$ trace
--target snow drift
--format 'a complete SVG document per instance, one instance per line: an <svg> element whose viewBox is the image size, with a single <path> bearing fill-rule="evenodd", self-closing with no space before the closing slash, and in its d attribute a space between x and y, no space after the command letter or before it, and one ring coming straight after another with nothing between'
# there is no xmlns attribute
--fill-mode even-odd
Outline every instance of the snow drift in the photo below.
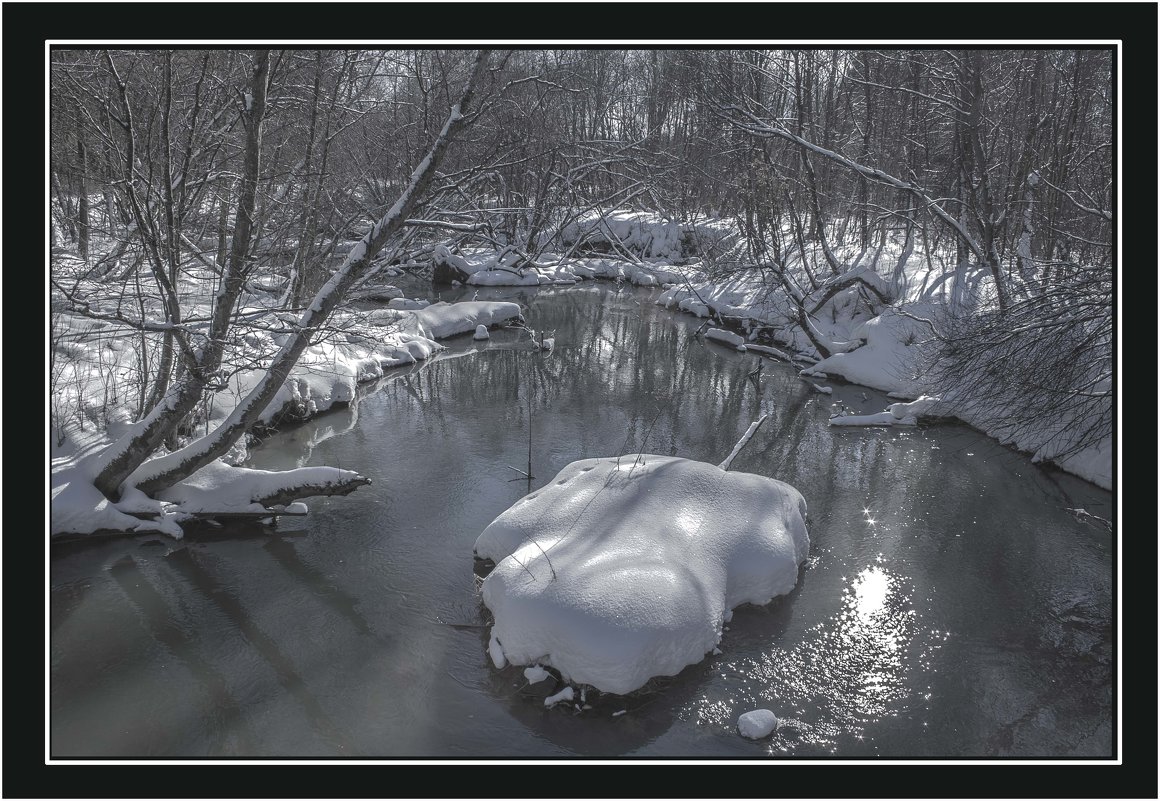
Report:
<svg viewBox="0 0 1160 801"><path fill-rule="evenodd" d="M554 666L566 681L587 684L609 693L630 693L655 676L673 675L711 652L721 639L722 627L732 609L744 603L763 604L792 590L810 545L805 525L806 503L797 489L769 477L726 471L707 463L669 456L630 454L622 457L586 459L570 463L549 484L516 502L479 534L475 555L498 563L482 585L482 599L495 616L490 647L495 664Z"/></svg>
<svg viewBox="0 0 1160 801"><path fill-rule="evenodd" d="M690 256L719 255L726 252L738 242L738 236L735 226L723 219L704 219L694 222L680 222L656 213L620 209L604 213L592 212L561 228L559 234L563 243L570 245L580 239L589 248L618 248L644 257L677 259Z"/></svg>

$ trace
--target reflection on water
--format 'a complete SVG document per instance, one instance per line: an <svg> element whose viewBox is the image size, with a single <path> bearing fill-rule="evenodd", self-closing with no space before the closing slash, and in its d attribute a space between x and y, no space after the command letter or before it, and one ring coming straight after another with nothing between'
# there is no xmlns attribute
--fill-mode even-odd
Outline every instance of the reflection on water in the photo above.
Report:
<svg viewBox="0 0 1160 801"><path fill-rule="evenodd" d="M916 621L917 615L901 578L876 563L842 579L844 587L832 613L824 620L806 628L796 642L774 641L756 655L735 660L723 657L722 673L735 677L745 690L756 695L752 705L776 708L791 736L776 736L769 745L770 753L785 754L807 749L810 753L838 753L839 738L864 741L867 729L880 719L910 705L915 668L937 645ZM740 708L705 697L694 713L700 723L730 728ZM772 686L777 688L770 698L763 698Z"/></svg>
<svg viewBox="0 0 1160 801"><path fill-rule="evenodd" d="M51 745L56 756L155 755L566 756L570 755L799 756L1108 755L1112 747L1114 648L1111 584L1114 535L1083 524L1063 510L1078 507L1113 518L1111 496L1077 480L1044 471L965 427L835 431L824 424L834 402L864 413L885 407L883 395L835 383L833 397L819 396L787 366L767 361L760 382L746 378L760 360L691 336L701 321L658 310L650 292L601 285L554 292L480 290L479 299L516 297L528 305L529 326L555 332L555 350L539 353L525 331L499 330L485 344L457 338L446 353L368 386L359 404L274 436L253 452L253 466L269 469L325 464L360 470L375 482L348 497L312 500L308 517L285 521L275 530L240 524L178 542L150 536L55 548L50 569ZM528 685L520 668L493 669L486 654L488 616L480 604L471 554L476 535L499 513L575 459L645 451L720 462L751 421L767 410L771 417L732 467L789 481L807 497L812 549L796 590L766 606L737 609L716 655L625 698L588 693L585 709L542 706L554 682ZM760 705L774 709L784 724L770 740L755 743L736 736L736 716ZM532 482L513 471L527 469L530 442Z"/></svg>

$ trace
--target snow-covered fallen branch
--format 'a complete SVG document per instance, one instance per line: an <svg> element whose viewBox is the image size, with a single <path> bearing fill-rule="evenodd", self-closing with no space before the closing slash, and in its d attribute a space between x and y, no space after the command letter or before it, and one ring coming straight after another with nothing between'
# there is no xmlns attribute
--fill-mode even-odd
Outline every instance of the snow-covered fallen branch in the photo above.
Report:
<svg viewBox="0 0 1160 801"><path fill-rule="evenodd" d="M731 452L719 466L720 470L728 470L732 462L749 441L750 441L758 429L765 421L769 417L768 413L762 415L757 421L753 422L735 445Z"/></svg>

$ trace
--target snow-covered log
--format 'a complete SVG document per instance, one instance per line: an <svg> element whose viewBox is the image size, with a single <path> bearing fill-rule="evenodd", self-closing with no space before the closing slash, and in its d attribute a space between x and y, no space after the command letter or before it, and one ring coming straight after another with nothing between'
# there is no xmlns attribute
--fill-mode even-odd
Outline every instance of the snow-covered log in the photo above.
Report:
<svg viewBox="0 0 1160 801"><path fill-rule="evenodd" d="M930 412L939 402L941 398L924 395L914 401L891 404L885 411L869 415L850 415L833 417L828 420L829 424L835 426L879 426L916 425L921 416Z"/></svg>
<svg viewBox="0 0 1160 801"><path fill-rule="evenodd" d="M349 477L344 477L336 480L320 482L309 482L293 486L289 486L267 495L256 498L256 502L268 507L287 505L302 498L326 496L345 496L361 487L371 485L371 480L361 475L356 474Z"/></svg>

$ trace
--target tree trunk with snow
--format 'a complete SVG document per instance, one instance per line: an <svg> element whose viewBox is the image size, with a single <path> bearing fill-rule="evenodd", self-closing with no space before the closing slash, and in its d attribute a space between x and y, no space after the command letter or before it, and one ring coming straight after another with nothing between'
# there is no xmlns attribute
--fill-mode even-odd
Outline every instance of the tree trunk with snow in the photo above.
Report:
<svg viewBox="0 0 1160 801"><path fill-rule="evenodd" d="M487 66L488 51L480 50L466 88L425 157L413 172L409 184L393 205L349 253L342 265L314 297L296 325L297 333L285 343L258 384L214 431L179 450L143 464L135 483L143 491L152 494L184 478L225 453L254 425L282 386L299 357L353 284L363 275L386 242L396 235L422 198L451 142L466 124L466 113Z"/></svg>
<svg viewBox="0 0 1160 801"><path fill-rule="evenodd" d="M264 116L270 55L268 50L257 50L254 55L255 65L242 116L246 131L244 162L235 226L228 267L224 271L221 285L215 297L207 340L200 350L193 355L181 380L172 385L162 401L157 405L122 438L110 446L94 485L106 496L115 500L119 498L121 485L171 435L200 400L205 389L218 376L231 317L243 284L246 257L252 235L252 224L260 162L262 120ZM159 276L159 281L167 281L167 276ZM133 134L131 128L128 133L131 143ZM173 295L171 285L168 294Z"/></svg>
<svg viewBox="0 0 1160 801"><path fill-rule="evenodd" d="M1025 203L1022 218L1022 227L1017 250L1020 268L1020 275L1025 286L1031 291L1038 292L1037 269L1032 254L1032 246L1034 235L1033 211L1041 177L1037 171L1033 171L1026 177L1026 189L1024 195Z"/></svg>

